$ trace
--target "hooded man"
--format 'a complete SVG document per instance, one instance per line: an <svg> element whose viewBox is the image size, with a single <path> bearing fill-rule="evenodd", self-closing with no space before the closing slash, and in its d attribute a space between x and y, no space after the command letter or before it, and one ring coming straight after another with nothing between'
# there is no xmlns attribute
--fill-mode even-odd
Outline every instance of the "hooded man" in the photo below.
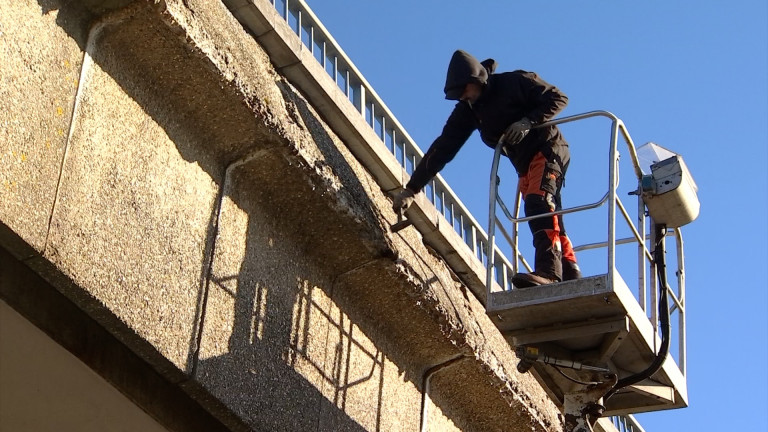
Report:
<svg viewBox="0 0 768 432"><path fill-rule="evenodd" d="M466 52L458 50L453 55L449 64L444 90L447 100L458 100L443 129L415 169L405 189L394 196L393 209L403 212L412 202L416 194L452 159L474 131L478 130L484 143L493 149L503 135L504 139L503 152L512 162L519 176L519 189L523 196L526 217L561 210L561 189L570 159L569 146L556 126L531 129L534 125L549 121L566 106L568 98L555 87L542 80L534 73L520 70L495 74L496 63L492 58L481 62ZM512 278L516 287L528 287L580 278L581 275L571 243L565 232L561 215L536 219L529 221L535 249L535 271L529 274L519 273Z"/></svg>

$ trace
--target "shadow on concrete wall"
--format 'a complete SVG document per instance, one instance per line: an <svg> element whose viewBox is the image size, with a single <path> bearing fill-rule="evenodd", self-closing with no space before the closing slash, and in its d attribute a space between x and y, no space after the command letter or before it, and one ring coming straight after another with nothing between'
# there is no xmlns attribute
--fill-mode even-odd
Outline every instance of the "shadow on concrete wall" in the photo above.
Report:
<svg viewBox="0 0 768 432"><path fill-rule="evenodd" d="M360 431L372 430L362 426L346 413L347 392L355 386L374 384L380 391L384 385L384 354L378 350L372 350L357 341L355 332L360 330L339 310L328 314L328 304L320 304L315 301L317 287L288 281L294 276L288 276L284 286L281 281L260 282L255 284L250 281L239 282L233 295L236 303L235 325L228 340L228 353L201 360L196 375L221 399L250 424L274 430ZM378 405L374 412L377 431L381 422L381 391L369 397ZM357 350L355 363L367 363L364 374L358 369L352 371L350 364L353 350ZM336 342L326 345L326 337ZM308 350L320 348L314 354ZM312 329L320 330L320 334L313 333ZM210 289L224 289L220 286Z"/></svg>
<svg viewBox="0 0 768 432"><path fill-rule="evenodd" d="M264 156L240 168L227 179L227 195L248 217L245 254L235 274L212 276L207 299L223 294L234 299L234 317L226 354L200 360L195 372L204 382L212 378L211 387L228 390L218 395L253 423L279 430L289 427L294 430L330 430L339 431L380 430L382 423L386 360L405 365L409 362L392 351L384 352L381 347L391 345L373 323L360 318L353 302L345 302L338 292L343 289L339 276L362 266L388 260L360 245L360 236L343 221L333 220L337 214L300 173L292 173L280 151ZM314 142L335 170L349 171L338 175L354 180L345 184L349 194L358 198L366 196L362 186L332 141L319 125L310 125ZM363 427L346 413L350 410L374 415ZM297 106L305 122L316 121L306 106ZM283 87L285 99L292 100L296 97L288 87ZM363 204L369 212L376 212L371 201ZM219 302L209 300L209 311ZM211 343L214 336L202 341L203 345Z"/></svg>

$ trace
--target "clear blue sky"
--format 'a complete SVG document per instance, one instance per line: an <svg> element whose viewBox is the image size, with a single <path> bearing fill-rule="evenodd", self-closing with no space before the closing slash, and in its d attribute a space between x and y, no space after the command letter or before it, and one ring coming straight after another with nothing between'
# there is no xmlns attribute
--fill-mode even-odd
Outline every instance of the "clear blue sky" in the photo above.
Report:
<svg viewBox="0 0 768 432"><path fill-rule="evenodd" d="M766 347L768 340L768 253L768 179L766 173L768 137L768 11L766 0L722 1L652 1L638 2L573 1L519 2L504 1L408 0L368 1L308 0L308 4L420 147L425 150L441 129L454 103L445 100L442 92L448 60L455 49L465 49L480 59L492 57L499 61L498 71L521 69L534 71L569 95L570 102L562 116L600 109L611 111L623 119L637 145L651 141L683 155L699 187L701 217L684 229L687 277L689 408L641 415L639 419L648 432L688 430L717 431L768 430L768 358ZM574 157L564 193L566 207L596 201L606 190L608 123L596 120L582 126L562 128ZM478 220L486 221L488 174L492 153L473 135L454 161L441 173ZM596 230L590 219L566 218L567 229L576 244L590 242ZM514 188L515 176L505 175L501 188ZM621 195L637 187L631 180L620 185ZM583 255L588 272L592 267L588 253Z"/></svg>

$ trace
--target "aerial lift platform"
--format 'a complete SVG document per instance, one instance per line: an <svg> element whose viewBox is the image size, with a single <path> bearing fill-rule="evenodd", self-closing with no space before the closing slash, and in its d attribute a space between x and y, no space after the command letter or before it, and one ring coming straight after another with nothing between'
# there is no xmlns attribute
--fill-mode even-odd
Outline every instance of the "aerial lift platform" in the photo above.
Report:
<svg viewBox="0 0 768 432"><path fill-rule="evenodd" d="M513 215L498 195L498 172L501 144L496 147L491 173L490 204L488 230L490 253L487 260L487 312L521 359L518 368L521 372L530 371L565 412L565 431L589 431L597 417L687 407L688 401L685 368L685 291L683 241L679 227L698 217L699 207L695 184L680 157L652 143L646 144L641 150L651 154L651 172L643 172L634 144L622 121L607 111L596 111L543 123L539 127L571 122L593 117L604 117L611 120L608 191L599 202L562 210L554 214L576 213L608 205L607 238L605 242L575 248L575 250L602 248L607 249L607 270L605 274L575 280L529 288L515 288L511 281L520 264L532 271L517 247L517 226L536 217L518 217L520 198L518 193ZM617 193L619 156L617 145L619 134L624 138L638 182L638 189L629 193L638 197L637 216L632 219ZM616 267L616 245L633 243L637 246L638 265L637 298ZM674 236L677 250L676 289L670 288L666 280L665 241L666 236ZM677 363L669 351L670 313L677 313L676 336L678 340ZM514 262L506 261L495 245L497 227L513 250ZM626 239L616 239L617 214L623 216L633 235ZM511 236L496 214L497 207L501 208L513 227Z"/></svg>

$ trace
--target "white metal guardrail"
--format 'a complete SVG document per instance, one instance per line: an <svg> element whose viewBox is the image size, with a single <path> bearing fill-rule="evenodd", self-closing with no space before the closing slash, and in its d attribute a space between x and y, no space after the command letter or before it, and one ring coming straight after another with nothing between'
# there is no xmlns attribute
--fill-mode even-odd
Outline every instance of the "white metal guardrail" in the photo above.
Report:
<svg viewBox="0 0 768 432"><path fill-rule="evenodd" d="M573 122L595 117L604 117L611 120L611 128L609 150L608 190L602 198L594 203L563 209L555 212L526 217L518 217L520 202L520 193L516 197L513 214L503 202L498 193L498 170L502 144L496 145L490 178L488 231L491 245L498 252L487 262L486 285L487 293L490 294L493 277L505 289L512 289L511 278L518 270L517 259L510 268L505 260L498 264L500 253L495 246L495 232L497 227L504 227L496 216L496 203L498 203L507 218L513 225L512 235L502 231L512 248L513 252L530 271L529 267L519 252L517 235L519 224L535 219L554 215L580 212L595 209L608 203L608 226L607 241L599 243L574 247L575 251L599 248L607 248L607 267L608 283L612 286L616 267L616 246L634 243L637 247L638 288L637 297L639 304L648 315L654 329L658 329L659 322L658 311L658 291L656 287L656 271L652 267L650 284L646 279L646 269L649 262L653 267L651 251L647 247L646 223L647 219L644 203L639 193L637 195L637 213L634 222L618 194L618 175L619 153L617 148L620 131L627 146L634 172L639 182L643 175L632 138L623 122L612 113L605 111L594 111L553 120L537 126L543 127ZM684 254L682 234L679 228L666 233L676 237L677 267L676 271L677 279L676 287L670 287L669 296L671 301L670 314L676 313L678 318L677 324L678 346L677 359L680 370L685 377L686 354ZM623 239L616 239L617 209L634 236ZM647 298L651 300L651 308L647 307Z"/></svg>
<svg viewBox="0 0 768 432"><path fill-rule="evenodd" d="M624 416L612 416L611 419L614 427L620 432L646 432L640 425L637 421L634 416L630 415Z"/></svg>
<svg viewBox="0 0 768 432"><path fill-rule="evenodd" d="M617 193L619 155L617 147L619 131L623 137L630 155L633 169L639 182L643 175L631 136L622 121L612 113L604 111L595 111L548 121L536 127L542 127L573 122L593 117L604 117L611 120L608 181L608 192L597 202L530 217L518 217L520 202L520 193L516 197L513 214L503 202L498 193L498 178L497 174L502 144L496 146L491 170L489 198L489 219L488 224L489 242L496 252L487 263L486 284L487 292L490 296L493 279L505 289L512 289L511 278L518 270L518 259L508 268L508 261L497 262L501 254L495 246L495 230L504 227L496 216L496 202L513 225L512 235L502 231L512 248L514 255L531 271L518 249L518 225L536 218L549 217L553 215L573 213L595 209L608 203L608 226L607 241L599 243L574 247L575 251L599 248L607 248L607 268L608 282L612 287L616 266L616 245L635 243L637 247L638 288L637 297L639 304L648 315L654 329L658 329L659 322L658 311L658 291L656 287L655 268L650 272L651 282L646 281L646 268L649 263L653 266L651 252L647 246L646 224L647 218L642 197L637 193L637 214L634 222ZM684 252L682 234L679 228L666 233L676 237L677 267L676 271L677 279L676 287L670 287L669 296L671 301L670 314L676 313L678 318L676 327L678 338L677 361L681 372L685 377L686 361L685 289ZM633 236L625 239L616 239L617 209L623 217ZM650 298L651 308L647 307L647 298Z"/></svg>

